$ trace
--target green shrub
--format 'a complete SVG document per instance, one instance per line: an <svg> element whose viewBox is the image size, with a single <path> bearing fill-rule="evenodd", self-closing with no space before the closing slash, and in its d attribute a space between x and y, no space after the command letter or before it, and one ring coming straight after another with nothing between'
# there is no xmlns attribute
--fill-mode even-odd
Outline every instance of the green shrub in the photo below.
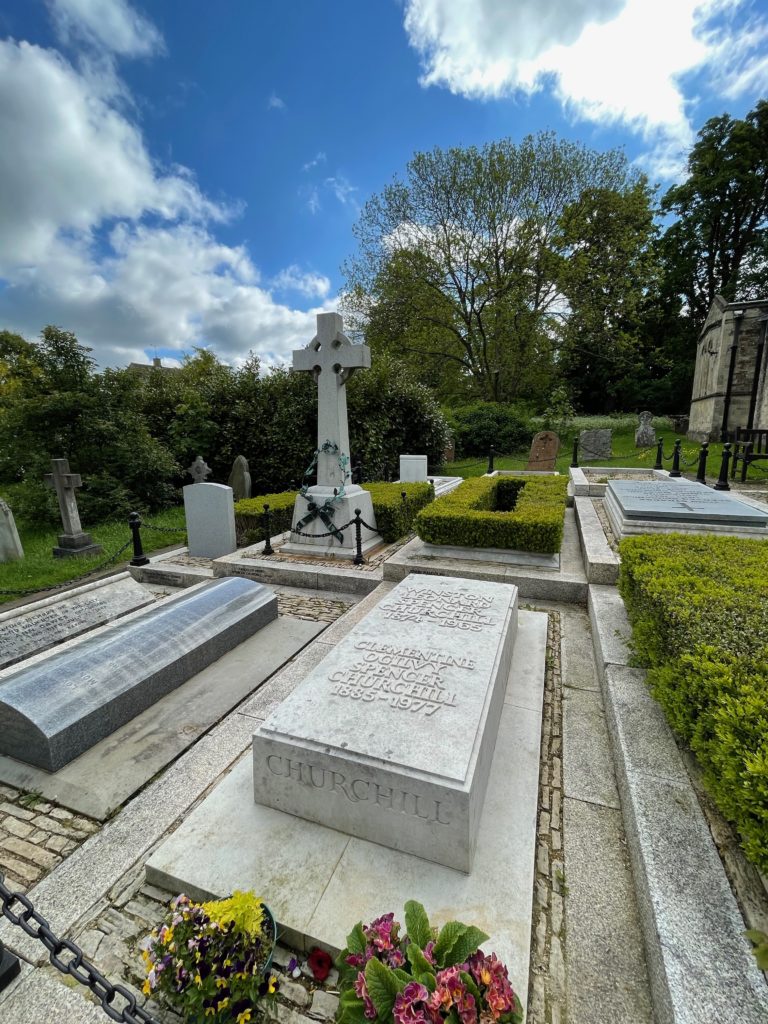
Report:
<svg viewBox="0 0 768 1024"><path fill-rule="evenodd" d="M705 783L722 813L737 826L746 855L763 871L768 870L768 612L768 545L763 541L724 537L689 537L674 535L628 538L621 543L622 566L618 583L633 627L633 647L638 661L648 668L648 683L674 730L689 745L701 765Z"/></svg>
<svg viewBox="0 0 768 1024"><path fill-rule="evenodd" d="M364 489L371 493L374 513L378 530L385 542L390 543L410 533L416 513L434 499L433 486L427 483L372 483L364 485ZM267 494L235 502L235 520L238 543L245 544L257 543L264 538L264 503L270 505L272 535L290 530L297 491L290 491L277 494ZM401 498L404 491L406 495L406 502Z"/></svg>
<svg viewBox="0 0 768 1024"><path fill-rule="evenodd" d="M431 544L502 548L543 553L559 553L562 537L568 478L559 476L477 477L465 480L457 489L423 509L416 518L416 530L421 539Z"/></svg>
<svg viewBox="0 0 768 1024"><path fill-rule="evenodd" d="M450 414L450 421L458 457L475 456L486 457L492 445L498 453L510 453L526 447L530 442L532 431L525 417L512 406L499 403L485 402L479 402L453 409Z"/></svg>

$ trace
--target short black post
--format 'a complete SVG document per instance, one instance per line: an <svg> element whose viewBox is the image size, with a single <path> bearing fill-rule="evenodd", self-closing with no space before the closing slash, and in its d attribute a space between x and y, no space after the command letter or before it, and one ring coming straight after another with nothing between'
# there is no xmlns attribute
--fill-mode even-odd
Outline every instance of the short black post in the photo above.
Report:
<svg viewBox="0 0 768 1024"><path fill-rule="evenodd" d="M751 459L754 447L753 442L749 441L745 446L741 457L742 461L741 477L740 478L742 483L746 481L748 469Z"/></svg>
<svg viewBox="0 0 768 1024"><path fill-rule="evenodd" d="M662 437L658 441L657 446L656 461L654 465L654 470L663 470L663 451L664 441Z"/></svg>
<svg viewBox="0 0 768 1024"><path fill-rule="evenodd" d="M579 441L578 436L574 438L572 456L571 468L578 468L578 457Z"/></svg>
<svg viewBox="0 0 768 1024"><path fill-rule="evenodd" d="M487 474L494 473L494 467L495 449L492 444L489 449L488 466L487 470Z"/></svg>
<svg viewBox="0 0 768 1024"><path fill-rule="evenodd" d="M669 474L671 478L678 478L682 476L680 468L681 445L681 441L679 438L674 441L674 447L672 464L672 468Z"/></svg>
<svg viewBox="0 0 768 1024"><path fill-rule="evenodd" d="M706 467L708 456L708 442L703 442L699 454L698 467L697 469L696 480L701 483L706 484Z"/></svg>
<svg viewBox="0 0 768 1024"><path fill-rule="evenodd" d="M271 514L269 504L264 504L264 542L263 555L271 555L274 553L271 543Z"/></svg>
<svg viewBox="0 0 768 1024"><path fill-rule="evenodd" d="M129 526L132 532L133 546L133 557L129 564L132 566L143 566L149 564L150 560L144 555L140 531L142 523L140 515L136 511L129 514Z"/></svg>
<svg viewBox="0 0 768 1024"><path fill-rule="evenodd" d="M354 525L355 527L355 535L356 551L353 564L358 565L364 564L362 552L362 528L361 509L354 509L355 513Z"/></svg>
<svg viewBox="0 0 768 1024"><path fill-rule="evenodd" d="M728 474L729 462L732 456L730 443L725 443L723 447L722 458L719 477L714 487L715 490L722 491L726 491L730 490L730 486L728 482Z"/></svg>
<svg viewBox="0 0 768 1024"><path fill-rule="evenodd" d="M0 991L6 988L14 978L18 976L20 972L20 962L18 958L9 951L5 949L3 944L0 940ZM0 882L4 882L4 875L0 871Z"/></svg>

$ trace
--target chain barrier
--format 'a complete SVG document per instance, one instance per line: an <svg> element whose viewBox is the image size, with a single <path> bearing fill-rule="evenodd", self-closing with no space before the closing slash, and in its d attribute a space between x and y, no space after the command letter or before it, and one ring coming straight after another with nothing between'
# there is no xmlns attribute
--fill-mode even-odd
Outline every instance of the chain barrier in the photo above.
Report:
<svg viewBox="0 0 768 1024"><path fill-rule="evenodd" d="M79 575L58 583L40 587L41 586L25 589L0 589L0 596L21 596L51 591L63 588L88 577L100 571L120 557L133 542L130 538L120 549L99 564Z"/></svg>
<svg viewBox="0 0 768 1024"><path fill-rule="evenodd" d="M162 527L151 523L142 517L141 523L142 527L146 527L155 532L173 534L186 533L186 525L175 527Z"/></svg>
<svg viewBox="0 0 768 1024"><path fill-rule="evenodd" d="M161 1024L158 1020L139 1006L135 994L122 984L113 984L87 960L82 949L73 941L59 938L52 930L47 920L37 912L29 899L23 893L10 891L4 884L4 877L0 872L0 914L30 937L41 942L48 952L51 964L61 973L67 975L90 990L97 998L103 1011L111 1020L131 1024ZM112 1004L117 996L125 1002L121 1010ZM19 904L23 909L16 913L13 908Z"/></svg>

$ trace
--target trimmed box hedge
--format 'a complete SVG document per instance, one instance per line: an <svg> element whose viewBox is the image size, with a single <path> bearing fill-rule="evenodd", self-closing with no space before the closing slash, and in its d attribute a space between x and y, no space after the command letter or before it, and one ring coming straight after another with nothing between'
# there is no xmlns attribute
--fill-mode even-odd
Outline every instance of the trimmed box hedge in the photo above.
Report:
<svg viewBox="0 0 768 1024"><path fill-rule="evenodd" d="M420 512L416 519L416 531L421 539L431 544L506 549L542 553L558 553L561 545L566 503L568 478L564 476L472 477Z"/></svg>
<svg viewBox="0 0 768 1024"><path fill-rule="evenodd" d="M746 855L764 872L768 872L768 541L672 534L628 538L620 543L621 563L619 586L633 629L632 645L638 662L648 668L648 684L674 730L694 753L702 769L705 784L723 815L737 827Z"/></svg>
<svg viewBox="0 0 768 1024"><path fill-rule="evenodd" d="M374 513L378 530L385 542L391 543L411 532L416 513L434 499L434 489L430 483L383 483L372 482L361 486L371 493ZM275 493L245 499L235 503L235 518L238 543L247 544L257 543L264 538L264 504L269 504L271 517L271 531L273 535L291 530L296 491ZM405 502L402 497L404 492L406 496Z"/></svg>

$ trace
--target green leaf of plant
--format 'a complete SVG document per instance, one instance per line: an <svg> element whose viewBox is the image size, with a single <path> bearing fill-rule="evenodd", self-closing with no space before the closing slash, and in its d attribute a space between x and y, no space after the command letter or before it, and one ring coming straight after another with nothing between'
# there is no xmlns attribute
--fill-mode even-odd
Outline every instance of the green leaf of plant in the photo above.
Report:
<svg viewBox="0 0 768 1024"><path fill-rule="evenodd" d="M460 976L466 988L475 999L479 1008L482 1004L482 998L479 989L470 975L465 972L460 972Z"/></svg>
<svg viewBox="0 0 768 1024"><path fill-rule="evenodd" d="M360 954L364 954L366 946L366 941L363 929L362 922L358 922L354 927L347 937L347 946L350 953Z"/></svg>
<svg viewBox="0 0 768 1024"><path fill-rule="evenodd" d="M469 926L458 938L448 953L444 956L443 965L448 967L465 962L469 956L475 952L481 943L490 937L476 926Z"/></svg>
<svg viewBox="0 0 768 1024"><path fill-rule="evenodd" d="M411 943L408 947L407 952L407 958L411 966L413 975L415 975L427 972L433 973L433 968L420 948L415 943Z"/></svg>
<svg viewBox="0 0 768 1024"><path fill-rule="evenodd" d="M427 988L429 992L434 992L436 988L436 976L430 971L429 973L425 972L419 975L417 980Z"/></svg>
<svg viewBox="0 0 768 1024"><path fill-rule="evenodd" d="M338 1013L336 1020L336 1024L364 1024L365 1020L365 1005L363 1000L358 998L353 990L348 989L341 994Z"/></svg>
<svg viewBox="0 0 768 1024"><path fill-rule="evenodd" d="M420 903L414 900L410 900L405 903L405 921L407 934L411 942L423 949L432 938L428 917L424 908Z"/></svg>
<svg viewBox="0 0 768 1024"><path fill-rule="evenodd" d="M436 942L434 950L434 954L437 964L441 967L446 967L446 958L449 954L460 937L468 930L468 926L456 921L450 921L441 929Z"/></svg>
<svg viewBox="0 0 768 1024"><path fill-rule="evenodd" d="M368 992L380 1019L385 1020L391 1017L396 995L404 989L405 983L397 977L391 969L374 957L368 961L365 970L365 979Z"/></svg>

